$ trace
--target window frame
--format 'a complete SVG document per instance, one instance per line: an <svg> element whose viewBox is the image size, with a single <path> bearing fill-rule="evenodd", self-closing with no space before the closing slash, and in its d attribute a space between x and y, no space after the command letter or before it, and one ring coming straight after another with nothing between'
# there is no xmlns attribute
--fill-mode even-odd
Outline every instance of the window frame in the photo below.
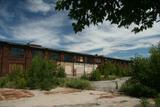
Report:
<svg viewBox="0 0 160 107"><path fill-rule="evenodd" d="M15 58L24 58L25 56L25 49L20 47L11 47L10 50L10 57Z"/></svg>

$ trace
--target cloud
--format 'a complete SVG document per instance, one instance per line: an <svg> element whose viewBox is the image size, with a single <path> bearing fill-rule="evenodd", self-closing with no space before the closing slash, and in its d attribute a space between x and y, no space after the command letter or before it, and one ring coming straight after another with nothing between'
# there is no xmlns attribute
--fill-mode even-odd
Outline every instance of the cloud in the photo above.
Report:
<svg viewBox="0 0 160 107"><path fill-rule="evenodd" d="M69 51L79 52L83 53L96 54L115 57L127 58L132 56L136 53L143 54L148 52L146 51L143 52L139 50L148 49L152 44L156 44L160 39L160 23L155 24L153 28L139 33L137 34L131 33L131 29L119 28L115 25L111 25L109 22L105 22L96 26L91 25L90 27L85 27L87 28L77 34L76 35L73 31L71 27L71 20L67 18L66 12L60 12L56 13L54 9L54 3L52 2L50 3L43 0L28 0L24 6L17 6L16 8L7 4L8 5L3 5L3 9L0 9L0 19L2 16L2 20L0 20L0 39L12 39L18 41L24 41L24 43L30 41L34 41L33 43L39 44L46 47L57 49L63 49ZM13 11L8 12L8 8L13 9ZM43 13L43 15L39 15L39 13Z"/></svg>
<svg viewBox="0 0 160 107"><path fill-rule="evenodd" d="M29 11L34 12L45 12L43 13L48 12L54 9L54 3L49 4L45 2L43 1L45 0L28 0L27 3L28 3L27 6L26 6Z"/></svg>
<svg viewBox="0 0 160 107"><path fill-rule="evenodd" d="M152 44L156 44L159 40L160 42L160 28L159 23L155 25L152 29L149 29L143 32L141 32L137 34L131 33L131 30L129 29L120 28L120 29L115 25L111 25L107 22L104 23L104 24L97 26L92 26L86 29L81 33L77 34L77 36L67 36L66 38L68 41L73 42L74 40L75 43L68 46L67 47L68 50L82 52L87 52L90 50L94 50L102 48L102 50L101 51L97 51L98 54L108 55L114 52L119 51L123 51L132 50L140 48L146 48L151 47ZM96 52L92 53L90 54L96 54ZM158 35L159 36L154 36L154 35Z"/></svg>
<svg viewBox="0 0 160 107"><path fill-rule="evenodd" d="M22 24L11 27L10 27L13 37L18 40L29 41L34 41L33 43L39 44L50 48L58 48L63 46L60 46L61 37L60 35L61 31L61 27L67 26L68 21L66 22L65 18L61 16L63 16L63 14L55 14L57 15L52 15L49 17L37 20L31 20L26 22Z"/></svg>

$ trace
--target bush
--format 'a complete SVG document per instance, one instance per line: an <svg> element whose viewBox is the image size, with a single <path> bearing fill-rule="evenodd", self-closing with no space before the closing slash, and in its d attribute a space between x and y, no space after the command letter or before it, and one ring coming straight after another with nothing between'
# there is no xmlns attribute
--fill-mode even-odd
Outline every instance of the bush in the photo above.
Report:
<svg viewBox="0 0 160 107"><path fill-rule="evenodd" d="M141 98L141 107L149 107L149 101L145 98Z"/></svg>
<svg viewBox="0 0 160 107"><path fill-rule="evenodd" d="M1 77L3 78L0 80L0 87L13 88L26 88L27 84L26 77L26 73L19 68L18 67L14 67L16 68L9 74L5 77Z"/></svg>
<svg viewBox="0 0 160 107"><path fill-rule="evenodd" d="M83 74L80 78L80 79L89 80L89 77L85 74Z"/></svg>
<svg viewBox="0 0 160 107"><path fill-rule="evenodd" d="M82 90L85 89L91 89L91 86L89 81L80 79L70 79L72 80L68 80L66 83L66 86L71 88L82 89Z"/></svg>
<svg viewBox="0 0 160 107"><path fill-rule="evenodd" d="M41 89L48 90L55 87L60 84L63 84L62 78L66 76L66 75L63 68L59 66L57 66L57 64L52 62L48 60L44 60L44 59L38 56L37 56L33 58L32 63L28 70L26 72L21 69L19 69L15 67L16 69L9 74L5 77L1 78L0 83L0 87L17 88L24 88L37 89Z"/></svg>
<svg viewBox="0 0 160 107"><path fill-rule="evenodd" d="M91 73L90 78L90 80L94 81L98 81L101 80L101 74L99 70L95 70Z"/></svg>
<svg viewBox="0 0 160 107"><path fill-rule="evenodd" d="M159 85L160 77L159 79L160 75L160 44L157 46L153 46L150 50L150 54L149 58L137 57L136 56L133 60L133 63L131 67L132 67L132 78L138 81L142 84L158 91L159 93L160 91L160 83Z"/></svg>
<svg viewBox="0 0 160 107"><path fill-rule="evenodd" d="M35 57L34 57L30 68L29 69L27 73L28 87L32 89L41 89L48 90L56 86L57 86L58 81L57 76L57 75L59 76L63 76L65 75L61 73L64 72L60 69L58 73L57 67L58 66L50 61L46 60L45 60L42 58L38 56L37 56Z"/></svg>
<svg viewBox="0 0 160 107"><path fill-rule="evenodd" d="M155 97L157 94L156 90L153 89L144 85L139 82L135 80L129 80L124 84L122 85L121 90L122 91L126 94L130 96L137 97Z"/></svg>
<svg viewBox="0 0 160 107"><path fill-rule="evenodd" d="M155 102L155 107L160 107L160 94L156 97Z"/></svg>
<svg viewBox="0 0 160 107"><path fill-rule="evenodd" d="M101 65L95 70L92 72L89 78L89 80L95 81L104 80L109 80L114 79L118 77L127 76L131 75L130 74L129 69L130 71L129 67L124 67L120 65L116 64L115 64L112 62L108 62L106 63L105 63Z"/></svg>
<svg viewBox="0 0 160 107"><path fill-rule="evenodd" d="M65 78L66 76L66 75L65 71L63 67L59 67L57 68L57 72L56 76L60 78Z"/></svg>

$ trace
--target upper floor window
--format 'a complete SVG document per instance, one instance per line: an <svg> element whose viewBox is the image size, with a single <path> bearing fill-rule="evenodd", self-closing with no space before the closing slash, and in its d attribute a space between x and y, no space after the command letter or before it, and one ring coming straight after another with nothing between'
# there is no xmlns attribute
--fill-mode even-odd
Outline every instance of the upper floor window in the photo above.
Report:
<svg viewBox="0 0 160 107"><path fill-rule="evenodd" d="M25 53L23 48L11 48L11 56L14 57L19 58L23 58L24 57L24 53Z"/></svg>
<svg viewBox="0 0 160 107"><path fill-rule="evenodd" d="M37 56L43 56L43 51L39 50L35 50L37 49L33 50L32 51L32 57Z"/></svg>
<svg viewBox="0 0 160 107"><path fill-rule="evenodd" d="M68 54L64 54L64 61L73 61L73 55Z"/></svg>
<svg viewBox="0 0 160 107"><path fill-rule="evenodd" d="M76 56L76 61L79 62L84 62L84 60L83 56Z"/></svg>
<svg viewBox="0 0 160 107"><path fill-rule="evenodd" d="M60 58L60 54L58 53L53 53L50 55L50 59L56 61L58 61Z"/></svg>
<svg viewBox="0 0 160 107"><path fill-rule="evenodd" d="M95 58L95 62L97 63L101 63L101 58Z"/></svg>
<svg viewBox="0 0 160 107"><path fill-rule="evenodd" d="M93 58L91 57L87 57L86 60L87 63L94 63Z"/></svg>

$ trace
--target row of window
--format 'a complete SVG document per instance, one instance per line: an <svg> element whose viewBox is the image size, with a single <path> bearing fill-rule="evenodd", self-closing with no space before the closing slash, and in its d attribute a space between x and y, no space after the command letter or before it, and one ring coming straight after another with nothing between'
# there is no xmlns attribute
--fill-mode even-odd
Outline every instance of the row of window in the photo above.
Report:
<svg viewBox="0 0 160 107"><path fill-rule="evenodd" d="M101 59L99 58L87 57L79 56L75 56L71 54L63 54L62 56L58 53L52 53L51 52L50 57L49 59L57 61L61 59L63 59L63 61L72 62L73 60L77 62L86 62L91 63L95 61L95 62L100 63L101 61ZM11 48L10 53L12 57L19 58L24 58L25 54L25 50L22 48ZM37 50L32 50L32 55L33 57L37 55L43 56L43 51Z"/></svg>

